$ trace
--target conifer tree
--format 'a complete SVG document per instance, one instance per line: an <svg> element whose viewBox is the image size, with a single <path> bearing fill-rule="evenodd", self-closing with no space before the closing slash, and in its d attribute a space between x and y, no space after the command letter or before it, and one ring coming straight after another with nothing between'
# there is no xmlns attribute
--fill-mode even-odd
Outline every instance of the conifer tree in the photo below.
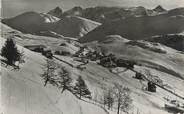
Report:
<svg viewBox="0 0 184 114"><path fill-rule="evenodd" d="M70 77L70 73L66 68L62 67L61 68L58 73L57 79L55 80L59 88L62 88L62 92L66 90L72 91L71 90L71 86L72 78Z"/></svg>
<svg viewBox="0 0 184 114"><path fill-rule="evenodd" d="M48 82L54 85L55 84L54 79L54 78L56 75L55 76L55 72L57 68L57 67L54 61L52 60L46 59L46 63L43 68L43 72L44 71L42 75L41 73L41 77L43 77L44 81L44 86L46 86Z"/></svg>
<svg viewBox="0 0 184 114"><path fill-rule="evenodd" d="M75 86L74 89L75 94L79 95L80 100L82 96L87 98L91 98L91 93L87 87L86 83L85 82L82 78L80 75L78 78Z"/></svg>
<svg viewBox="0 0 184 114"><path fill-rule="evenodd" d="M1 52L1 56L5 57L7 61L7 64L12 65L14 65L17 60L18 62L21 58L21 54L18 49L17 50L16 44L13 40L12 38L8 38L5 43L5 44L2 48Z"/></svg>
<svg viewBox="0 0 184 114"><path fill-rule="evenodd" d="M113 94L113 90L112 89L108 89L107 93L104 95L104 99L105 103L104 101L105 105L109 106L108 107L108 109L112 108L114 101Z"/></svg>

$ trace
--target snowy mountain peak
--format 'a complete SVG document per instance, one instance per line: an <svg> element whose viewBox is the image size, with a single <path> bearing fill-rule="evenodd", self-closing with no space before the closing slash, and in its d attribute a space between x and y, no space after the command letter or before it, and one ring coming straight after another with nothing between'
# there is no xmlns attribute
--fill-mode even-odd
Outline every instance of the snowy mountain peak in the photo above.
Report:
<svg viewBox="0 0 184 114"><path fill-rule="evenodd" d="M52 15L56 17L60 17L62 14L62 9L59 7L57 7L53 9L48 12L48 14Z"/></svg>
<svg viewBox="0 0 184 114"><path fill-rule="evenodd" d="M77 6L73 8L73 10L78 11L84 10L81 8L83 7Z"/></svg>
<svg viewBox="0 0 184 114"><path fill-rule="evenodd" d="M56 22L60 20L60 19L56 17L49 14L44 13L40 13L40 15L44 18L46 23Z"/></svg>
<svg viewBox="0 0 184 114"><path fill-rule="evenodd" d="M161 5L158 5L154 10L153 8L154 11L159 12L164 12L168 10L164 9Z"/></svg>
<svg viewBox="0 0 184 114"><path fill-rule="evenodd" d="M82 16L83 9L81 8L83 7L77 6L73 7L72 9L68 10L65 12L64 12L62 16L64 17L67 16Z"/></svg>

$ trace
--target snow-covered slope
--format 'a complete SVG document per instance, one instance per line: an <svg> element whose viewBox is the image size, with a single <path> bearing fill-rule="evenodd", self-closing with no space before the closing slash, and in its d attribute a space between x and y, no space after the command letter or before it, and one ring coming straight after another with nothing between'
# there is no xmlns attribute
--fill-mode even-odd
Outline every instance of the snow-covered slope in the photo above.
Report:
<svg viewBox="0 0 184 114"><path fill-rule="evenodd" d="M0 25L2 30L1 35L2 36L6 38L11 37L9 36L13 36L15 41L20 45L22 46L39 45L43 45L49 49L50 49L54 52L58 51L62 52L63 51L71 53L69 54L74 54L77 50L78 52L79 47L75 46L77 42L73 40L75 39L74 38L66 37L63 36L58 39L59 38L48 37L44 36L40 36L29 34L24 34L16 30L11 28L4 24L0 23Z"/></svg>
<svg viewBox="0 0 184 114"><path fill-rule="evenodd" d="M129 40L120 36L121 35L109 35L104 38L106 39L101 39L98 41L104 42L102 43L106 43L119 42L128 42Z"/></svg>
<svg viewBox="0 0 184 114"><path fill-rule="evenodd" d="M97 50L102 50L108 53L113 53L117 56L131 60L134 60L141 64L146 66L149 67L157 69L177 77L184 79L184 59L184 55L180 53L175 50L158 43L154 43L143 41L132 41L124 42L124 40L120 40L116 41L107 43L104 41L105 42L95 43L88 43L87 45L94 47L97 47L102 48Z"/></svg>
<svg viewBox="0 0 184 114"><path fill-rule="evenodd" d="M104 52L111 53L115 54L118 58L121 58L130 60L134 60L139 64L135 66L135 70L144 74L146 74L148 70L152 75L157 76L162 80L164 85L165 85L171 90L182 96L184 96L183 88L184 84L184 74L183 70L184 66L184 55L179 53L175 50L157 43L152 43L144 41L129 41L118 37L118 36L114 35L114 39L112 35L109 39L99 43L96 42L85 44L95 49L100 47ZM103 93L103 89L111 86L115 83L118 83L122 85L130 88L132 92L132 96L134 103L134 108L130 111L132 111L136 114L138 110L138 112L145 114L151 113L156 114L169 114L164 108L164 104L168 102L163 98L176 99L180 99L170 93L160 88L157 88L157 92L153 93L142 90L142 89L146 84L144 81L142 82L136 79L132 78L135 74L133 71L127 70L123 68L119 68L113 69L114 74L107 69L94 63L95 62L91 62L85 65L86 69L79 71L72 67L68 66L68 68L71 68L72 74L75 76L82 76L87 81L90 86L90 90L93 90L93 96L97 96L99 101ZM75 66L77 65L76 61L72 60L67 57L59 57L63 60L73 64ZM116 112L111 112L114 113Z"/></svg>
<svg viewBox="0 0 184 114"><path fill-rule="evenodd" d="M65 91L62 95L57 88L50 85L43 87L43 81L40 77L42 70L42 66L45 62L46 58L39 54L28 50L24 48L24 51L26 56L25 63L20 66L21 70L15 71L10 67L6 68L2 66L1 77L3 81L1 81L2 85L2 96L3 107L5 110L6 114L36 114L34 113L43 114L82 114L107 114L104 110L95 105L103 106L104 105L93 101L94 100L103 103L102 99L104 88L112 87L114 83L119 83L120 85L128 87L132 91L131 96L133 100L133 108L129 111L135 114L139 113L144 114L170 114L164 108L164 104L168 102L165 98L181 100L179 98L164 90L158 87L156 93L149 92L142 89L147 83L143 81L143 82L131 77L135 76L135 72L121 68L114 68L112 73L106 68L99 65L94 61L91 61L85 65L86 69L82 70L76 68L77 65L82 64L70 56L56 56L62 60L62 61L54 59L56 63L60 64L70 70L73 79L75 79L79 76L82 76L86 83L92 93L92 99L88 103L79 100L69 92ZM148 71L153 75L158 76L168 88L179 95L184 96L184 83L183 79L184 69L184 57L182 53L158 43L151 43L147 41L134 41L128 40L117 35L109 35L100 42L91 43L86 44L91 47L93 46L97 48L103 48L108 53L114 53L118 57L131 60L137 60L139 65L135 65L135 70L144 74ZM10 35L14 35L14 38L17 43L20 50L23 48L21 46L41 43L47 45L51 50L66 48L75 52L78 50L78 43L71 41L65 41L62 39L58 39L50 37L39 36L27 34L23 34L4 25L3 26L3 33L5 38ZM117 114L116 105L110 113L111 114ZM73 67L67 64L67 62L73 65ZM91 104L92 102L97 105Z"/></svg>
<svg viewBox="0 0 184 114"><path fill-rule="evenodd" d="M42 72L42 66L45 62L45 58L42 56L38 54L21 47L22 46L18 46L18 49L23 49L25 53L25 59L26 63L25 63L20 66L20 70L13 70L13 68L9 66L5 68L4 64L2 65L1 70L1 80L2 104L3 114L82 114L106 114L106 112L101 108L95 105L88 103L87 102L78 100L74 95L67 91L66 91L62 94L61 95L61 91L54 87L50 85L49 85L45 87L42 85L44 85L43 81L40 76ZM0 48L2 47L3 43L1 43ZM4 43L4 39L0 39Z"/></svg>
<svg viewBox="0 0 184 114"><path fill-rule="evenodd" d="M81 100L81 101L79 100L73 95L69 92L67 91L65 91L58 100L56 104L60 106L63 111L64 114L107 114L103 109L93 104L91 104L87 102Z"/></svg>

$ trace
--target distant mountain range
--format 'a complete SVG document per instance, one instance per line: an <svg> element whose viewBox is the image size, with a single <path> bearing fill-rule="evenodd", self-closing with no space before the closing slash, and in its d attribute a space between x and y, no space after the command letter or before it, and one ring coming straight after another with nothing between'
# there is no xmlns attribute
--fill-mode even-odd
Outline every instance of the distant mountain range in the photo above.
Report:
<svg viewBox="0 0 184 114"><path fill-rule="evenodd" d="M131 17L149 16L157 15L161 13L166 13L167 11L167 10L163 8L163 7L159 5L154 9L147 9L141 6L137 7L124 8L122 7L105 7L101 6L89 8L83 9L80 7L75 7L63 13L63 16L74 15L79 16L95 21L102 23L116 19Z"/></svg>
<svg viewBox="0 0 184 114"><path fill-rule="evenodd" d="M175 34L180 33L184 31L184 15L171 15L168 13L169 14L165 14L154 16L147 16L130 18L115 20L117 21L112 21L108 23L106 23L98 27L94 30L90 32L82 38L79 40L82 42L98 41L102 40L108 35L120 35L125 38L133 40L144 39L151 37L151 36L169 34Z"/></svg>
<svg viewBox="0 0 184 114"><path fill-rule="evenodd" d="M101 25L100 23L89 20L81 17L73 16L68 16L64 17L61 19L56 17L50 14L54 14L55 11L54 10L50 10L52 11L46 14L44 13L31 12L27 12L12 18L7 19L3 19L2 22L13 28L25 33L31 33L31 34L55 36L63 35L67 37L72 37L76 38L84 36L86 34L98 26Z"/></svg>
<svg viewBox="0 0 184 114"><path fill-rule="evenodd" d="M178 8L170 10L165 10L162 6L158 6L153 9L147 9L141 6L137 7L124 8L120 7L103 7L100 6L96 7L88 8L84 9L80 7L75 7L67 11L63 12L61 8L57 7L51 10L47 13L27 12L12 18L6 19L2 19L2 22L7 25L22 32L40 35L44 35L48 36L48 35L57 37L61 35L62 36L80 38L80 42L84 43L94 41L101 41L106 39L108 35L119 35L128 39L134 40L141 39L145 39L156 35L175 34L180 33L184 31L184 8Z"/></svg>

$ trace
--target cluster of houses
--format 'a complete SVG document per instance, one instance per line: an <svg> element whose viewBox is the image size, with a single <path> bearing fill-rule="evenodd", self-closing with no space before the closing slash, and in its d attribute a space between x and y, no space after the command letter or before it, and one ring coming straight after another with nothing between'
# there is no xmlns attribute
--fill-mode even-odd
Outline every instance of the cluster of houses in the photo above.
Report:
<svg viewBox="0 0 184 114"><path fill-rule="evenodd" d="M135 64L137 63L135 61L127 60L121 58L117 58L115 55L111 54L106 55L103 53L95 51L89 51L89 52L85 54L83 53L85 49L86 48L82 48L75 54L73 55L76 57L81 58L81 62L85 61L87 59L93 61L98 61L98 64L102 66L107 68L124 67L128 69L133 69ZM154 78L150 80L153 80L153 83L152 81L148 81L147 86L147 90L151 92L156 92L156 87L155 83L160 83L160 80L156 78L156 79ZM143 77L141 73L136 73L135 78L141 80L143 80Z"/></svg>
<svg viewBox="0 0 184 114"><path fill-rule="evenodd" d="M117 67L122 67L131 68L129 69L133 68L133 67L136 63L134 61L126 60L120 58L116 58L116 56L112 54L109 54L107 55L101 52L93 51L91 51L91 50L84 54L85 48L86 47L81 47L80 50L73 55L75 57L83 58L88 59L92 61L99 61L98 64L103 66L106 67L110 68Z"/></svg>
<svg viewBox="0 0 184 114"><path fill-rule="evenodd" d="M44 45L38 44L39 45L34 44L36 45L25 45L24 47L32 51L38 52L39 53L43 53L41 54L48 58L52 59L53 55L52 51L50 49L46 49L48 48Z"/></svg>
<svg viewBox="0 0 184 114"><path fill-rule="evenodd" d="M83 63L84 63L84 65L88 63L88 60L94 61L98 61L98 64L104 67L111 68L120 67L124 67L128 69L133 69L136 62L130 60L120 59L122 58L117 58L115 55L111 54L106 55L103 53L95 51L90 51L86 52L85 49L85 47L81 47L79 51L78 51L72 56L76 57L78 57L74 59ZM29 45L23 46L26 48L32 51L34 51L40 53L46 57L52 59L53 55L52 51L49 49L44 45L39 44L37 45ZM156 86L154 82L149 81L147 90L151 92L156 92ZM143 78L141 73L136 73L135 78L142 80ZM56 51L55 54L61 54L61 52L60 51ZM64 55L71 55L68 53L64 53ZM84 53L85 52L87 53Z"/></svg>

